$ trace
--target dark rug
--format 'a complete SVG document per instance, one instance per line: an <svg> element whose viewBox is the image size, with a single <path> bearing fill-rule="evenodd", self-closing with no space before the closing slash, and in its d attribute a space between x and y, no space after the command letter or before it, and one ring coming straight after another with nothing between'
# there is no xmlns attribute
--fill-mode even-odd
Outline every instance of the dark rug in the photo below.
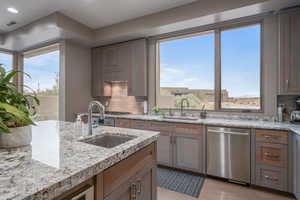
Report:
<svg viewBox="0 0 300 200"><path fill-rule="evenodd" d="M200 175L185 172L173 169L158 166L157 171L157 181L159 186L170 190L189 195L197 198L199 195L202 188L202 186L204 182L204 177Z"/></svg>

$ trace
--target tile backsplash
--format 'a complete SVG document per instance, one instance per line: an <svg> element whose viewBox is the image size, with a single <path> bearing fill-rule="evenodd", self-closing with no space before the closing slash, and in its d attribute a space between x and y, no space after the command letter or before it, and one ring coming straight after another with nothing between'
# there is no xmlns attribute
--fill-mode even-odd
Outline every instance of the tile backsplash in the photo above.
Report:
<svg viewBox="0 0 300 200"><path fill-rule="evenodd" d="M112 82L111 85L111 97L100 97L96 99L103 103L106 107L107 111L128 112L132 113L133 114L142 114L144 110L144 101L148 100L146 99L148 98L144 97L127 96L128 85L127 82Z"/></svg>
<svg viewBox="0 0 300 200"><path fill-rule="evenodd" d="M297 96L300 96L298 95L278 95L277 98L277 102L278 106L280 104L284 104L284 108L285 108L283 119L284 117L284 121L289 121L290 117L291 110L292 111L296 109L295 100Z"/></svg>

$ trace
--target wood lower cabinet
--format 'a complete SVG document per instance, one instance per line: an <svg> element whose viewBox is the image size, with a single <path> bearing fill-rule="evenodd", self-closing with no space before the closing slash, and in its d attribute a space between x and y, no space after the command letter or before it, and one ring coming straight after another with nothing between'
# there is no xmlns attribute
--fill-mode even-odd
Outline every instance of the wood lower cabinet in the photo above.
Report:
<svg viewBox="0 0 300 200"><path fill-rule="evenodd" d="M158 164L167 166L172 167L173 163L173 158L172 154L173 150L172 142L172 138L171 134L165 133L161 133L157 141L157 160Z"/></svg>
<svg viewBox="0 0 300 200"><path fill-rule="evenodd" d="M161 165L187 170L199 173L204 173L204 160L203 153L205 146L203 136L203 127L200 125L182 123L160 122L154 121L134 120L130 120L131 122L127 119L116 119L116 127L131 128L145 130L159 131L161 133L157 141L157 163ZM130 127L127 125L130 124Z"/></svg>
<svg viewBox="0 0 300 200"><path fill-rule="evenodd" d="M132 121L127 119L119 119L115 120L115 125L116 127L127 128L132 128Z"/></svg>
<svg viewBox="0 0 300 200"><path fill-rule="evenodd" d="M274 167L269 165L258 165L256 168L256 179L257 185L282 191L287 191L287 169L283 168Z"/></svg>
<svg viewBox="0 0 300 200"><path fill-rule="evenodd" d="M121 185L116 189L109 195L104 198L104 200L155 200L156 198L156 183L152 183L156 180L156 170L153 166L148 166L144 169L134 177L123 184Z"/></svg>
<svg viewBox="0 0 300 200"><path fill-rule="evenodd" d="M201 138L193 136L189 136L177 135L175 136L174 137L174 167L191 171L198 172L202 172L202 161L203 163L202 154L202 143Z"/></svg>
<svg viewBox="0 0 300 200"><path fill-rule="evenodd" d="M97 200L156 200L156 190L157 186L156 181L156 145L157 144L153 143L132 155L126 159L121 161L113 166L107 169L102 173L97 176L97 188L96 192Z"/></svg>
<svg viewBox="0 0 300 200"><path fill-rule="evenodd" d="M255 175L256 185L287 192L289 191L288 184L288 156L288 149L289 145L288 140L288 131L271 130L257 129L255 133L256 153L256 166L255 164L256 172L256 177Z"/></svg>
<svg viewBox="0 0 300 200"><path fill-rule="evenodd" d="M256 146L256 162L260 164L270 165L285 168L287 168L288 161L287 152L287 145L276 144L264 143L257 143Z"/></svg>
<svg viewBox="0 0 300 200"><path fill-rule="evenodd" d="M294 145L293 152L294 168L293 167L294 175L294 185L293 192L297 198L298 199L300 199L300 165L300 137L299 135L295 135L294 138Z"/></svg>

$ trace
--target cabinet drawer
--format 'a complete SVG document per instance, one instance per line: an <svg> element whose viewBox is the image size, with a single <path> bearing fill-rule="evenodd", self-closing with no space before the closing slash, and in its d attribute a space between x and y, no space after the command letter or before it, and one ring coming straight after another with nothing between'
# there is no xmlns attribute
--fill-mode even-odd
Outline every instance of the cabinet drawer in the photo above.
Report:
<svg viewBox="0 0 300 200"><path fill-rule="evenodd" d="M115 125L116 127L127 128L131 128L131 120L123 119L116 119Z"/></svg>
<svg viewBox="0 0 300 200"><path fill-rule="evenodd" d="M202 135L203 129L202 130L202 126L198 125L188 124L176 124L175 131L175 133L180 134L187 134L198 135Z"/></svg>
<svg viewBox="0 0 300 200"><path fill-rule="evenodd" d="M288 158L287 151L287 147L286 145L278 144L260 143L257 143L256 146L256 157L257 163L261 164L265 164L269 165L276 166L284 168L287 168L287 156Z"/></svg>
<svg viewBox="0 0 300 200"><path fill-rule="evenodd" d="M288 131L284 131L270 130L265 130L260 129L256 130L256 141L272 143L287 144L288 144Z"/></svg>
<svg viewBox="0 0 300 200"><path fill-rule="evenodd" d="M137 120L132 120L131 123L131 128L136 129L147 130L148 128L148 123L147 121Z"/></svg>
<svg viewBox="0 0 300 200"><path fill-rule="evenodd" d="M149 130L159 131L163 132L167 132L172 133L174 129L174 125L170 123L160 122L150 122L149 125Z"/></svg>
<svg viewBox="0 0 300 200"><path fill-rule="evenodd" d="M152 144L139 151L133 155L122 161L109 168L103 172L103 190L104 196L106 196L116 189L121 185L135 176L138 172L142 170L148 166L153 165L156 159L155 152L155 145L153 142Z"/></svg>
<svg viewBox="0 0 300 200"><path fill-rule="evenodd" d="M285 191L287 190L287 173L286 169L278 168L274 167L262 166L257 166L256 171L256 177L257 185L274 189Z"/></svg>

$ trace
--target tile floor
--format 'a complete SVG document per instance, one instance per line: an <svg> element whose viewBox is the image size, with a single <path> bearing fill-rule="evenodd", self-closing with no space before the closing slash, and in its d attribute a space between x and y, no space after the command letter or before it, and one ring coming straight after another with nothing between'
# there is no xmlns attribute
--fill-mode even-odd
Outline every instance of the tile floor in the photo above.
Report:
<svg viewBox="0 0 300 200"><path fill-rule="evenodd" d="M158 187L158 200L294 200L294 198L258 189L225 182L217 179L206 178L200 194L199 198L194 198L190 196L183 194L175 192L162 188Z"/></svg>

